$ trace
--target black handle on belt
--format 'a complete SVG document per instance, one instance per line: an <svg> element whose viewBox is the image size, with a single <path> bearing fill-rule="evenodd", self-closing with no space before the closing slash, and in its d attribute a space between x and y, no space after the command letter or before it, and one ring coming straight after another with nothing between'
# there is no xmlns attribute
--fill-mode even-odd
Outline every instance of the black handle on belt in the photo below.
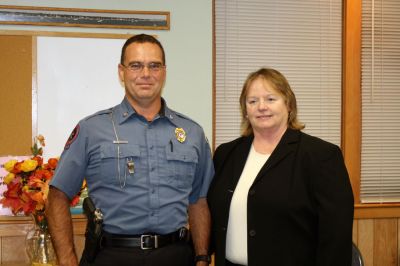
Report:
<svg viewBox="0 0 400 266"><path fill-rule="evenodd" d="M85 235L85 247L82 256L82 260L86 260L88 262L93 262L95 259L98 252L100 248L102 235L103 233L102 227L103 221L103 215L100 209L96 208L91 198L88 197L83 200L83 209L85 214L87 218L87 225Z"/></svg>

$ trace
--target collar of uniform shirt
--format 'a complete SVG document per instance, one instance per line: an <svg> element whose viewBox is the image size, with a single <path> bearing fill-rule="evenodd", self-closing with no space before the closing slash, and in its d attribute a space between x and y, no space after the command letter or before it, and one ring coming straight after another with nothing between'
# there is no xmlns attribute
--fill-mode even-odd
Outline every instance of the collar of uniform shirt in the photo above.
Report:
<svg viewBox="0 0 400 266"><path fill-rule="evenodd" d="M121 115L118 116L119 118L118 124L120 124L127 120L131 115L136 114L137 114L136 110L131 106L125 96L120 106ZM161 100L161 107L158 113L159 117L164 117L166 112L166 104L164 99L162 97ZM150 122L152 121L147 121Z"/></svg>

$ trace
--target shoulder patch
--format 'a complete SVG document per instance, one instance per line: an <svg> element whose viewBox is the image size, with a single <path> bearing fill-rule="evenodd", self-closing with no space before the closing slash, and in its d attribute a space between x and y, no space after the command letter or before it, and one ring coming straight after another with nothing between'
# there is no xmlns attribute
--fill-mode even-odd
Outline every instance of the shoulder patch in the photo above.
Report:
<svg viewBox="0 0 400 266"><path fill-rule="evenodd" d="M79 123L73 130L70 135L64 147L64 151L65 150L69 149L70 146L75 140L79 134L79 130L80 128Z"/></svg>

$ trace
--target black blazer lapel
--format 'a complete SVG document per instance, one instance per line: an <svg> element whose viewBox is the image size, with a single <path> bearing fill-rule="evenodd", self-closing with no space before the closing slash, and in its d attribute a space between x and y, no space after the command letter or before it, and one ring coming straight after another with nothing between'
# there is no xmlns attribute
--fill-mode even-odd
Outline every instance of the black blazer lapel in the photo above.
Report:
<svg viewBox="0 0 400 266"><path fill-rule="evenodd" d="M229 180L231 181L229 185L232 190L234 190L236 186L244 168L249 152L253 140L253 136L248 136L250 137L244 137L242 142L238 143L233 152L235 153L235 157L233 159L233 175L231 179Z"/></svg>
<svg viewBox="0 0 400 266"><path fill-rule="evenodd" d="M270 169L276 165L283 159L288 155L296 151L297 147L295 144L299 142L300 136L300 131L289 129L287 129L287 130L282 137L277 146L263 167L262 167L255 180L254 183L256 182L267 174Z"/></svg>

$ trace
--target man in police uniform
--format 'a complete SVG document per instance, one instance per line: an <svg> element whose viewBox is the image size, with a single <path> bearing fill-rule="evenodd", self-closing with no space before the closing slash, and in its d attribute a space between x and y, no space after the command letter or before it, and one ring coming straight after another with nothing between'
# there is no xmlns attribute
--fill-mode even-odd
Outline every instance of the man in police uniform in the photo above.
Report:
<svg viewBox="0 0 400 266"><path fill-rule="evenodd" d="M60 266L78 264L77 254L74 249L72 223L69 207L70 199L79 191L82 181L86 178L90 197L103 214L103 236L101 242L101 247L93 263L80 265L152 265L156 266L169 265L209 265L208 249L210 224L210 215L205 197L214 172L209 145L201 127L189 118L168 108L161 95L166 77L165 55L162 45L152 36L142 34L134 36L127 40L122 49L121 60L118 67L119 77L125 86L125 96L122 103L112 108L99 112L80 121L68 139L52 181L46 210L50 229ZM189 223L194 250L182 234L182 229Z"/></svg>

